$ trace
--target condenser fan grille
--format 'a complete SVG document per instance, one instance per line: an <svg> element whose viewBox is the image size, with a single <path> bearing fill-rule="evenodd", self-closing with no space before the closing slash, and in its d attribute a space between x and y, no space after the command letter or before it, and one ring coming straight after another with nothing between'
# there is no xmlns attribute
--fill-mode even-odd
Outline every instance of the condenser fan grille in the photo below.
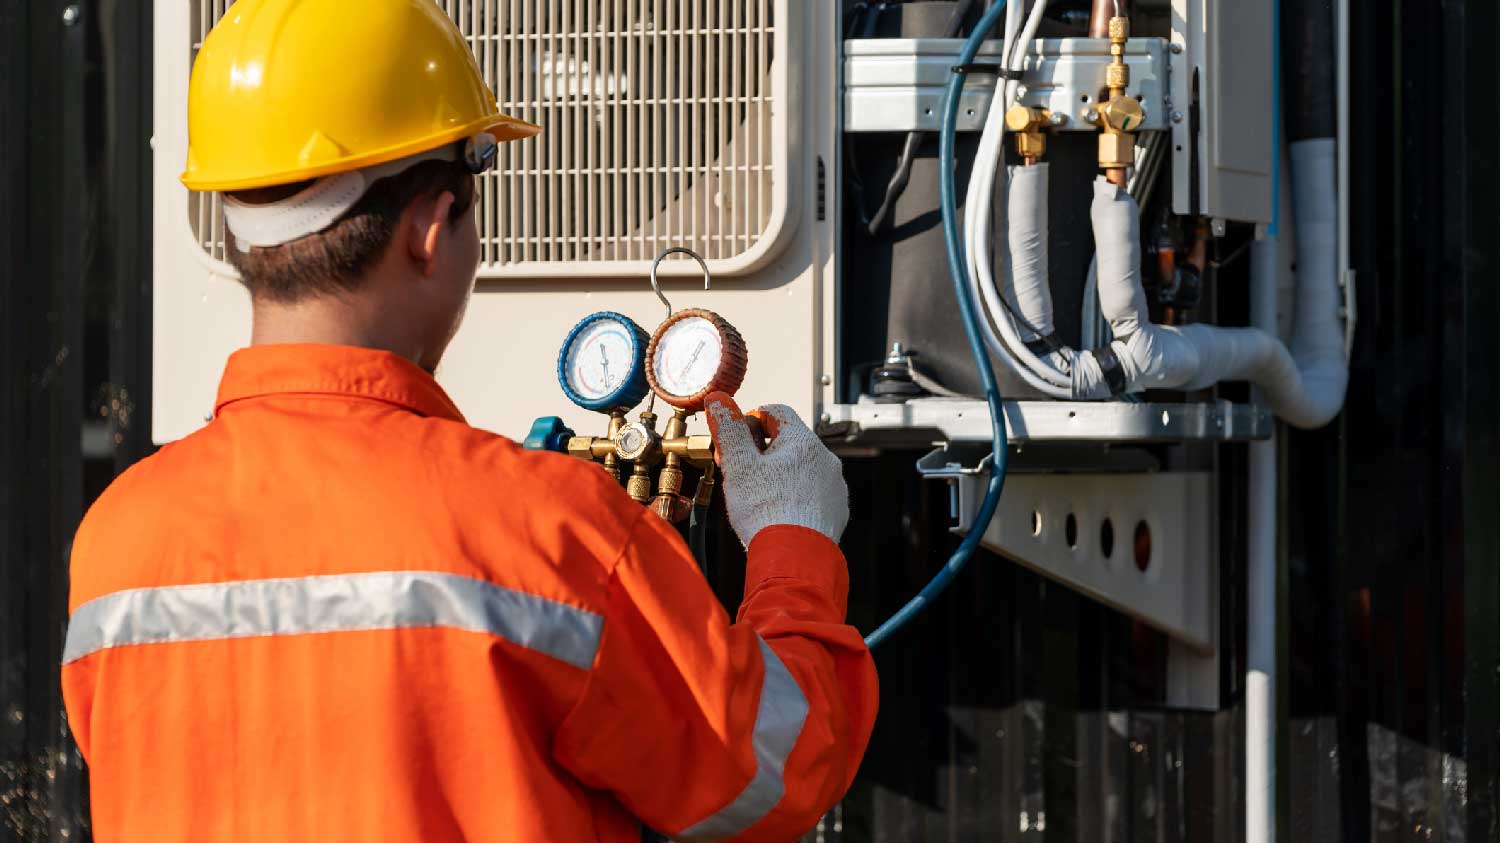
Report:
<svg viewBox="0 0 1500 843"><path fill-rule="evenodd" d="M665 247L688 245L723 270L776 232L775 190L785 168L773 128L774 80L776 0L438 0L464 33L504 112L545 126L540 137L501 146L497 169L483 177L477 210L482 242L482 276L637 274ZM225 239L218 196L189 196L190 222L200 245L212 258L224 259ZM199 43L232 0L198 0L192 28Z"/></svg>

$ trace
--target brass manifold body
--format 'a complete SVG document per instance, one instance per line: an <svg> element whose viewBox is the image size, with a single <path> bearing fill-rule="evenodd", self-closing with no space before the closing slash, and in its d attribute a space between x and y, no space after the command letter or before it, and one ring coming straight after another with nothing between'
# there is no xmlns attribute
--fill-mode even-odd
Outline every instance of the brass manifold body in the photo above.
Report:
<svg viewBox="0 0 1500 843"><path fill-rule="evenodd" d="M1129 68L1124 59L1130 28L1128 17L1116 16L1109 19L1108 28L1111 60L1106 69L1107 100L1097 112L1095 123L1101 127L1098 144L1098 163L1111 181L1124 186L1126 169L1134 164L1135 132L1144 122L1144 110L1141 103L1126 93L1130 79Z"/></svg>
<svg viewBox="0 0 1500 843"><path fill-rule="evenodd" d="M688 410L676 409L668 419L662 432L657 432L658 416L650 410L643 411L636 422L630 422L623 411L611 412L607 434L603 437L573 436L566 441L566 452L572 456L602 463L605 470L618 482L624 475L626 492L636 502L649 506L658 515L671 523L686 519L693 506L707 506L711 500L715 479L714 447L712 435L687 433ZM691 498L682 495L685 463L701 470L702 474ZM651 473L658 467L655 483Z"/></svg>

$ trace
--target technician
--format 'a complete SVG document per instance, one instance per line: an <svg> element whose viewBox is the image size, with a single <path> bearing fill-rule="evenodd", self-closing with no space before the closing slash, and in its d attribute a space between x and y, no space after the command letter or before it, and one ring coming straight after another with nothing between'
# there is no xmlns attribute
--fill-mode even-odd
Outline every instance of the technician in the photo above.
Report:
<svg viewBox="0 0 1500 843"><path fill-rule="evenodd" d="M63 687L71 727L90 769L94 835L109 843L248 841L639 841L641 822L678 840L790 840L808 829L849 787L877 711L876 670L859 634L844 623L848 576L837 542L849 516L840 464L788 408L768 407L773 443L762 453L730 398L710 399L730 523L749 550L744 601L731 625L674 529L626 496L599 467L558 454L526 452L509 440L471 427L432 376L464 313L481 251L474 213L477 174L493 164L496 144L535 135L540 127L501 114L459 32L431 0L239 0L204 41L189 84L188 188L223 193L229 254L253 301L252 345L229 358L210 424L122 474L90 510L76 535Z"/></svg>

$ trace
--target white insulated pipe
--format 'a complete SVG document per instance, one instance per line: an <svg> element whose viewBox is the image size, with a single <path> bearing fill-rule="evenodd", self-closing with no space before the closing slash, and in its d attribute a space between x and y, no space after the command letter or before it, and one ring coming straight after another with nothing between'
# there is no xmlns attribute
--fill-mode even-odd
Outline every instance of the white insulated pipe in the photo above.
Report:
<svg viewBox="0 0 1500 843"><path fill-rule="evenodd" d="M1014 309L1042 335L1051 335L1054 324L1054 310L1050 294L1048 254L1048 204L1049 164L1039 163L1034 165L1009 167L1007 230L1010 278L1002 293ZM1023 341L1035 340L1039 334L1021 324L1020 332Z"/></svg>
<svg viewBox="0 0 1500 843"><path fill-rule="evenodd" d="M1100 310L1110 323L1117 339L1110 345L1122 368L1127 392L1153 388L1201 389L1220 381L1248 380L1260 387L1275 415L1301 429L1324 426L1342 407L1347 384L1336 260L1335 146L1333 139L1316 139L1290 144L1298 271L1293 340L1290 351L1277 337L1273 327L1227 328L1198 324L1175 327L1150 324L1140 278L1139 207L1125 191L1101 178L1097 180L1091 214L1096 238ZM1075 391L1082 397L1106 397L1110 392L1095 354L1080 355L1075 366Z"/></svg>

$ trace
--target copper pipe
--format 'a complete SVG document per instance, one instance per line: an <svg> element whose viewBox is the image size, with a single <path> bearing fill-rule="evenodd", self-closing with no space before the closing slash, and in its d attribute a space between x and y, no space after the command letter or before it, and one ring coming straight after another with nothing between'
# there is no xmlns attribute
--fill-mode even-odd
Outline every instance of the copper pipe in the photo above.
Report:
<svg viewBox="0 0 1500 843"><path fill-rule="evenodd" d="M1206 218L1199 218L1194 228L1194 239L1185 262L1191 265L1201 274L1207 267L1207 243L1210 237L1210 229Z"/></svg>
<svg viewBox="0 0 1500 843"><path fill-rule="evenodd" d="M1104 172L1107 180L1111 183L1123 189L1127 187L1127 172L1126 168L1106 168Z"/></svg>
<svg viewBox="0 0 1500 843"><path fill-rule="evenodd" d="M1130 17L1130 0L1093 0L1089 22L1088 35L1092 38L1108 38L1108 23L1110 18L1115 16L1117 7L1121 16Z"/></svg>
<svg viewBox="0 0 1500 843"><path fill-rule="evenodd" d="M1033 166L1037 164L1039 160L1037 156L1023 156L1022 160L1024 166Z"/></svg>

